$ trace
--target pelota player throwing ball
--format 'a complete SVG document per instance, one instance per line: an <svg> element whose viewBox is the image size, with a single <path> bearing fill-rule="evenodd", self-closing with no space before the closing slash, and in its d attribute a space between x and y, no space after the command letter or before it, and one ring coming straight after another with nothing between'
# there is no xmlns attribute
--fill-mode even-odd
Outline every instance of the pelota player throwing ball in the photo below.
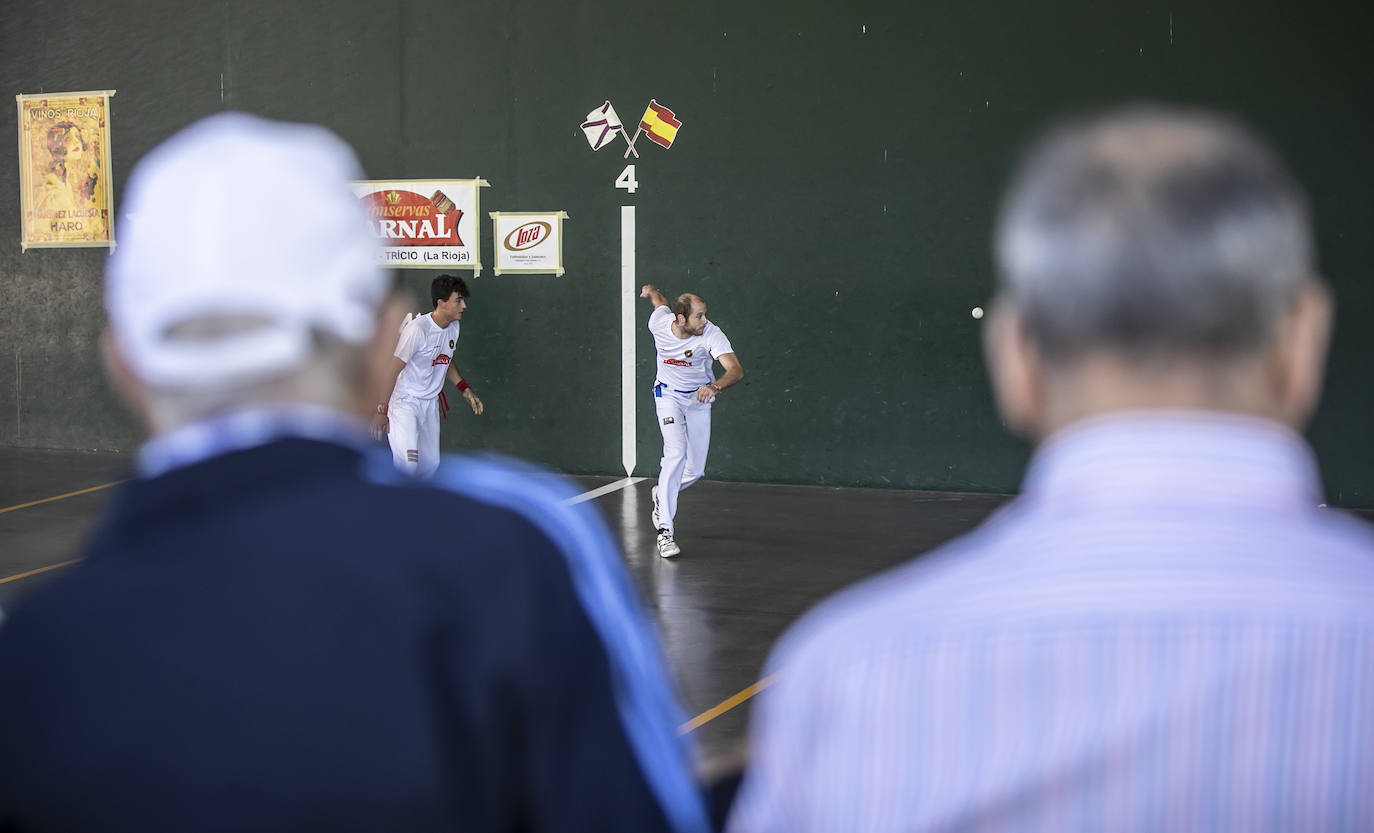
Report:
<svg viewBox="0 0 1374 833"><path fill-rule="evenodd" d="M647 324L654 339L657 353L654 404L664 445L658 485L651 490L653 498L652 520L657 530L657 546L660 556L671 557L681 553L674 539L674 522L679 492L702 477L710 444L711 406L718 393L740 382L745 373L724 331L707 320L705 300L694 294L683 293L670 305L665 295L652 285L643 285L640 296L649 299L654 307ZM726 371L718 380L714 377L713 361L719 361Z"/></svg>

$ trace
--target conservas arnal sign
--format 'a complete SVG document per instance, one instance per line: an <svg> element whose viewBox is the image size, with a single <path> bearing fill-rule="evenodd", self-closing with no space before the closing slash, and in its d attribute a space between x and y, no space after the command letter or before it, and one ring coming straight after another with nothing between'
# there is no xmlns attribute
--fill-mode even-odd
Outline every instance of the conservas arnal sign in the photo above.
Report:
<svg viewBox="0 0 1374 833"><path fill-rule="evenodd" d="M490 184L479 178L454 180L378 180L353 183L354 192L366 208L372 232L383 244L381 265L394 268L472 269L475 276L481 272L480 233L478 226L480 188Z"/></svg>
<svg viewBox="0 0 1374 833"><path fill-rule="evenodd" d="M564 275L562 262L562 220L569 218L565 211L552 212L490 212L493 223L493 243L496 250L495 274L515 273Z"/></svg>

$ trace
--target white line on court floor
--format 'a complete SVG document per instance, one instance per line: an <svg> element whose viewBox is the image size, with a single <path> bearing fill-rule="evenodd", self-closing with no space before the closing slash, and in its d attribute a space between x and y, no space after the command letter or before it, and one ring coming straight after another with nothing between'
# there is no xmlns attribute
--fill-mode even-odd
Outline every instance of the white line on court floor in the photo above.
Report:
<svg viewBox="0 0 1374 833"><path fill-rule="evenodd" d="M568 504L575 504L594 499L606 494L621 490L646 479L642 477L628 477L568 499L564 502Z"/></svg>

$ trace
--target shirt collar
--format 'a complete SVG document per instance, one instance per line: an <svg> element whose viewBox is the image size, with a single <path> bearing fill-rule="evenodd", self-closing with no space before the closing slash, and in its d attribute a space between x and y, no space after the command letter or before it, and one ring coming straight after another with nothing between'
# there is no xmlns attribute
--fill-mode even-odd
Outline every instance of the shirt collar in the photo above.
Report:
<svg viewBox="0 0 1374 833"><path fill-rule="evenodd" d="M150 478L221 455L257 446L286 437L297 437L319 440L364 449L368 446L367 427L362 420L333 409L317 405L293 404L271 407L249 408L185 425L151 439L138 452L136 467L141 476Z"/></svg>
<svg viewBox="0 0 1374 833"><path fill-rule="evenodd" d="M1023 484L1023 493L1051 500L1069 499L1081 503L1152 500L1244 503L1253 506L1315 505L1322 500L1316 460L1303 439L1289 428L1265 419L1236 413L1161 410L1114 413L1080 420L1051 435L1034 453Z"/></svg>

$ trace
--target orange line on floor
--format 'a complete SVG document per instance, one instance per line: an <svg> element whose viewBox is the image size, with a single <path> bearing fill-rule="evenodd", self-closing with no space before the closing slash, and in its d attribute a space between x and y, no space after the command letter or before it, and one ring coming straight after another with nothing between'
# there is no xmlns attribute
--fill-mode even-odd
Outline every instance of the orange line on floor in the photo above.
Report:
<svg viewBox="0 0 1374 833"><path fill-rule="evenodd" d="M765 677L720 703L716 706L703 712L679 727L678 734L683 735L691 732L708 722L725 713L751 698L774 682L777 677L776 673Z"/></svg>
<svg viewBox="0 0 1374 833"><path fill-rule="evenodd" d="M74 559L32 570L0 579L0 584L2 584L14 581L77 563L81 559Z"/></svg>
<svg viewBox="0 0 1374 833"><path fill-rule="evenodd" d="M121 480L60 495L3 508L0 508L0 514L50 502L60 500L109 488L126 481Z"/></svg>

